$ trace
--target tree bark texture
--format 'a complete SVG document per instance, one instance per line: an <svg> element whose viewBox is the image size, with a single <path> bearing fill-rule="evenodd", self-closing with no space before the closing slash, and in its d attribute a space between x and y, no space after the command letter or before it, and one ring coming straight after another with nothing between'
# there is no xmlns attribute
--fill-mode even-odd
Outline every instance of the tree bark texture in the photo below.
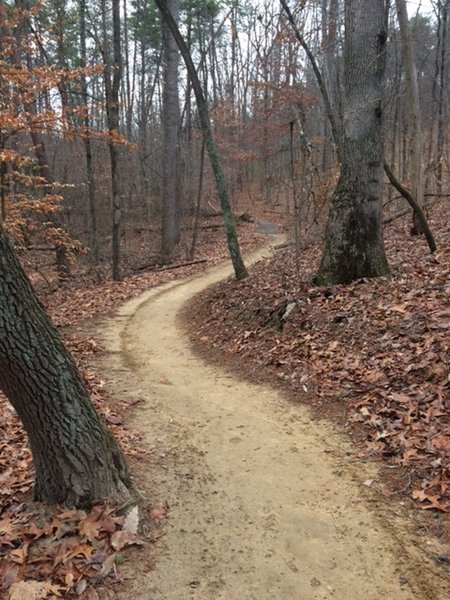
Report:
<svg viewBox="0 0 450 600"><path fill-rule="evenodd" d="M179 54L176 42L167 24L163 20L164 79L162 117L163 133L163 175L162 198L162 246L161 250L163 262L171 262L175 248L180 239L180 118L178 71ZM178 22L179 0L167 0L166 5L175 22Z"/></svg>
<svg viewBox="0 0 450 600"><path fill-rule="evenodd" d="M16 410L28 435L35 467L34 499L52 504L60 503L72 506L84 506L107 497L120 501L130 497L131 483L123 456L115 440L107 430L94 409L83 381L69 353L66 349L58 333L35 294L31 284L21 266L5 231L0 226L0 386Z"/></svg>
<svg viewBox="0 0 450 600"><path fill-rule="evenodd" d="M382 183L383 169L381 132L382 116L382 96L385 66L385 49L387 34L387 14L384 0L348 0L345 4L345 31L344 64L345 76L343 134L340 141L342 161L340 178L332 198L325 236L325 246L320 267L315 279L316 283L320 285L348 283L359 278L380 276L389 273L382 235Z"/></svg>

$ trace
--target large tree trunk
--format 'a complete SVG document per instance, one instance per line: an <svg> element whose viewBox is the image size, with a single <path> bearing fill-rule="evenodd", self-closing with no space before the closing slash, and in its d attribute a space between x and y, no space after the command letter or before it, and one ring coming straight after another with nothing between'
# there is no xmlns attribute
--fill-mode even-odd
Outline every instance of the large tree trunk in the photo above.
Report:
<svg viewBox="0 0 450 600"><path fill-rule="evenodd" d="M178 67L179 57L178 48L167 24L163 21L164 82L162 115L163 131L163 177L162 210L162 240L161 252L163 263L169 263L173 258L174 250L180 239L180 126L180 113L178 75ZM167 0L166 4L174 20L178 23L178 0Z"/></svg>
<svg viewBox="0 0 450 600"><path fill-rule="evenodd" d="M81 377L59 335L36 296L4 230L0 226L0 386L15 408L29 437L35 468L35 499L52 504L60 503L72 506L84 506L107 497L119 502L130 497L131 484L125 462L119 447L96 413Z"/></svg>
<svg viewBox="0 0 450 600"><path fill-rule="evenodd" d="M359 278L380 276L389 272L383 244L381 209L383 171L381 129L382 93L385 65L385 49L387 33L387 14L384 0L348 0L345 5L345 46L344 50L345 80L344 131L340 141L341 146L342 166L340 178L332 198L326 231L325 247L316 280L317 284L333 284L348 283Z"/></svg>

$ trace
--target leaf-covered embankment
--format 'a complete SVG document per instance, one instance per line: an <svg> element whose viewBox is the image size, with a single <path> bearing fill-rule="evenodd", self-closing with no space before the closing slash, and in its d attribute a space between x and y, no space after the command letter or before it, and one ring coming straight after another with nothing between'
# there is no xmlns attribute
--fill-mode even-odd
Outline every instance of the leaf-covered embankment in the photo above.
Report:
<svg viewBox="0 0 450 600"><path fill-rule="evenodd" d="M297 271L294 250L279 250L271 260L257 265L252 271L250 278L242 282L228 281L218 285L196 300L190 311L193 338L200 351L232 365L255 378L281 382L293 392L296 399L310 403L322 414L336 418L353 431L361 456L383 457L396 470L396 484L403 482L399 493L413 497L421 508L450 511L450 373L449 369L450 295L450 233L445 205L433 207L430 221L438 243L438 251L430 256L424 239L408 236L409 223L397 221L388 227L386 242L391 268L391 277L359 281L350 285L323 288L313 287L310 282L320 257L320 247L311 247L301 253ZM291 300L290 313L284 320L285 308Z"/></svg>

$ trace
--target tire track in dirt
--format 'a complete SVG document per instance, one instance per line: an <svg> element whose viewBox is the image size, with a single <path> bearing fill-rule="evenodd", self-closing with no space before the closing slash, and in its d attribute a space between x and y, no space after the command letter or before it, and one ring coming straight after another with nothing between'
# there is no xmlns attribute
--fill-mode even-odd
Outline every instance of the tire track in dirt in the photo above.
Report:
<svg viewBox="0 0 450 600"><path fill-rule="evenodd" d="M431 558L438 550L425 538L414 539L395 516L387 512L377 500L376 492L361 485L367 478L376 478L375 468L350 462L351 448L343 435L329 424L313 419L305 407L293 405L271 387L252 385L238 380L194 355L177 316L187 301L210 285L230 274L230 267L215 267L192 279L172 283L150 291L128 303L100 331L109 351L109 374L116 382L116 388L145 399L132 419L132 426L143 431L146 443L164 448L165 469L155 469L149 476L147 495L157 488L160 498L171 506L163 545L159 548L156 569L146 574L133 574L132 588L118 596L129 599L176 600L193 599L200 600L376 600L380 598L444 600L450 596L450 586ZM268 254L267 250L254 254L252 262Z"/></svg>

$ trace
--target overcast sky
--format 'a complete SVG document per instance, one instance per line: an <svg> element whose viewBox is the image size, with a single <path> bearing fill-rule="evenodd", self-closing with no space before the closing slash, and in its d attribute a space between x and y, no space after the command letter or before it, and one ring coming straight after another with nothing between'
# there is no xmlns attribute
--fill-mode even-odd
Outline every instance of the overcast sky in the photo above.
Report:
<svg viewBox="0 0 450 600"><path fill-rule="evenodd" d="M407 0L407 6L409 15L412 16L420 7L420 12L424 14L432 14L433 10L432 5L430 0Z"/></svg>

